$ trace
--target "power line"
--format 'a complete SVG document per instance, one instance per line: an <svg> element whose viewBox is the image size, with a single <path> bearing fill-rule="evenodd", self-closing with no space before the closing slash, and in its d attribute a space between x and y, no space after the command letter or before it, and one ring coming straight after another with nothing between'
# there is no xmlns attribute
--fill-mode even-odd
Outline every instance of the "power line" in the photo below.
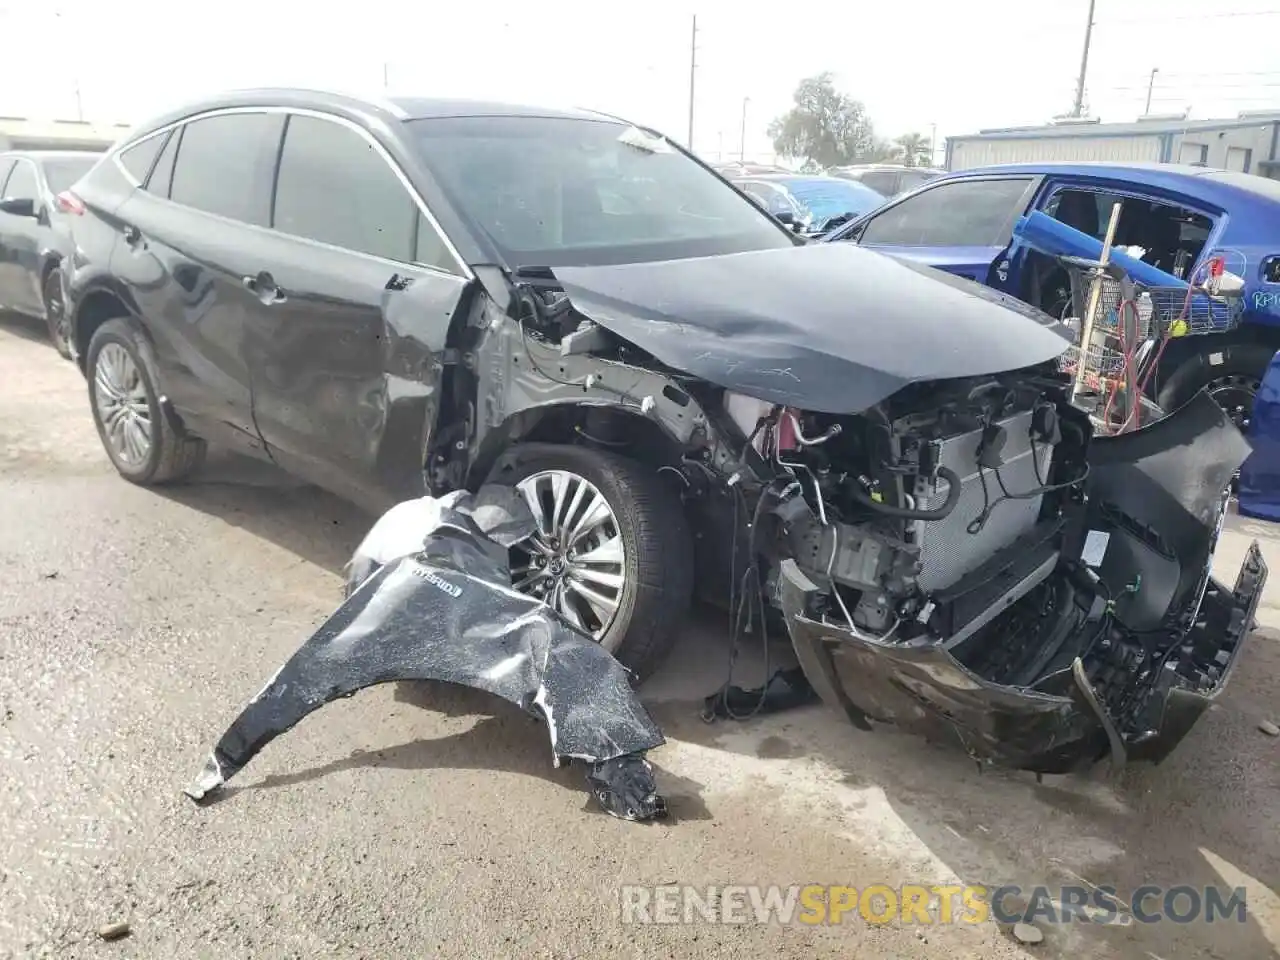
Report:
<svg viewBox="0 0 1280 960"><path fill-rule="evenodd" d="M1220 19L1250 18L1280 16L1280 9L1275 10L1206 13L1179 15L1159 15L1151 17L1104 19L1096 22L1098 26L1162 23L1169 21L1200 21Z"/></svg>

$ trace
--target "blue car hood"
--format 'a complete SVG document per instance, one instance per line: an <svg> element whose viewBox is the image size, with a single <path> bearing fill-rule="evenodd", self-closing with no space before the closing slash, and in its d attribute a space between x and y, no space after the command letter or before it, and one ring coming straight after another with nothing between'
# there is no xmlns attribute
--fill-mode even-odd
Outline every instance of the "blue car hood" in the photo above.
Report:
<svg viewBox="0 0 1280 960"><path fill-rule="evenodd" d="M829 243L680 260L601 266L555 267L554 274L577 311L666 364L717 385L770 402L826 413L859 413L912 383L1004 372L1043 363L1059 356L1068 346L1066 329L1043 312L974 282L845 243Z"/></svg>

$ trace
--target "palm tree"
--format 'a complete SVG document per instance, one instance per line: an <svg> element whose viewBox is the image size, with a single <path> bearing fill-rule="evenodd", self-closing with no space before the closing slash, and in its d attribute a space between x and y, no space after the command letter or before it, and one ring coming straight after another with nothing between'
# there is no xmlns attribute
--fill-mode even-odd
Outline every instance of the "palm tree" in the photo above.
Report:
<svg viewBox="0 0 1280 960"><path fill-rule="evenodd" d="M918 133L908 133L897 138L895 142L900 150L903 164L907 166L925 166L931 163L932 146L927 138Z"/></svg>

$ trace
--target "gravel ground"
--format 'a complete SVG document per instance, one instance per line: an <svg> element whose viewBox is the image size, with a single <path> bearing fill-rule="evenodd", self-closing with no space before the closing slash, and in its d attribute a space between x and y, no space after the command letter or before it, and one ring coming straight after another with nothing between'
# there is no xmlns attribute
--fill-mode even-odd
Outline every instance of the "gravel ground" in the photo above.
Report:
<svg viewBox="0 0 1280 960"><path fill-rule="evenodd" d="M578 769L552 769L542 728L500 701L435 685L383 686L326 708L271 745L212 807L196 808L180 794L227 723L339 599L339 569L371 520L343 502L256 465L216 459L197 483L157 492L128 485L111 470L89 419L82 376L42 342L36 325L0 320L0 778L0 955L93 957L402 956L611 956L942 957L1264 958L1280 945L1279 741L1258 731L1259 721L1280 715L1275 692L1280 666L1280 579L1272 583L1256 634L1225 696L1163 767L1128 769L1117 782L979 771L961 755L885 728L862 734L819 707L741 724L701 724L696 701L722 679L726 641L715 617L698 613L678 654L642 692L670 738L652 757L675 818L655 826L624 823L595 812ZM986 883L1077 884L1080 878L1126 890L1143 883L1247 886L1247 923L1044 926L1045 943L1024 949L996 924L919 928L848 921L836 927L622 924L618 890L622 884ZM1276 531L1233 517L1218 557L1231 578L1249 538L1260 537L1279 571ZM131 924L128 938L103 943L98 928L116 920Z"/></svg>

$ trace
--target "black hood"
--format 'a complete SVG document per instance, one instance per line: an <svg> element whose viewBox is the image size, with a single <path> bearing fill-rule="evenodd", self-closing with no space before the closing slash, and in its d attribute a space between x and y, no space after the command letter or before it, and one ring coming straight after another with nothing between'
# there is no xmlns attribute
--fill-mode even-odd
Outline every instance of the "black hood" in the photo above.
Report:
<svg viewBox="0 0 1280 960"><path fill-rule="evenodd" d="M701 258L620 265L553 268L556 276L576 310L668 365L729 389L767 401L828 413L858 413L914 382L982 375L1028 367L1057 357L1068 345L1064 328L1039 310L971 281L844 243L828 243Z"/></svg>

